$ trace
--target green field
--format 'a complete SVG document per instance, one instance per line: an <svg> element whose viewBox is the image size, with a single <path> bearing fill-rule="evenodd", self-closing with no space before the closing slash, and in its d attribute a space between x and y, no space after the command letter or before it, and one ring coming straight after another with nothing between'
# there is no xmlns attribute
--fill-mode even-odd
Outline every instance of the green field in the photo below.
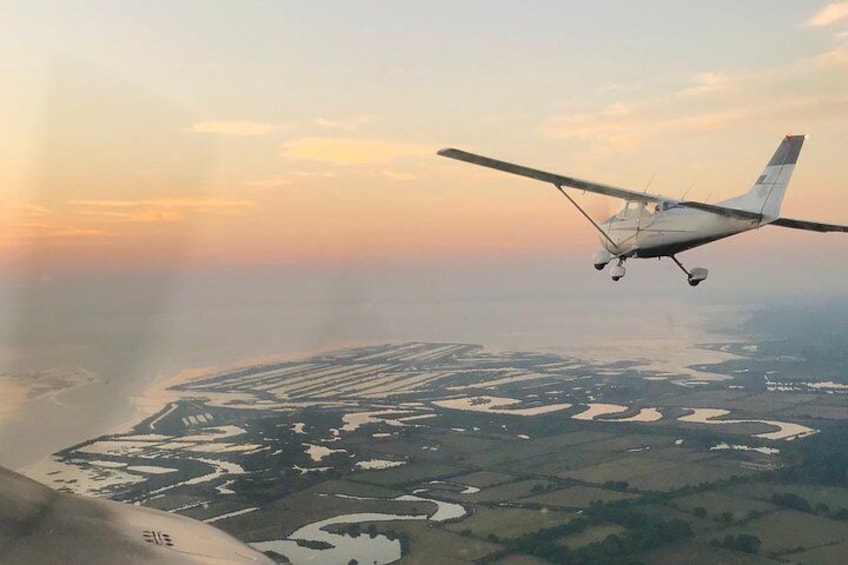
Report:
<svg viewBox="0 0 848 565"><path fill-rule="evenodd" d="M693 513L695 508L701 507L707 511L706 519L712 520L724 513L729 512L735 521L747 518L750 512L769 512L776 511L777 507L769 503L751 498L735 495L731 492L719 490L720 491L709 491L673 499L670 504L674 507L687 512Z"/></svg>
<svg viewBox="0 0 848 565"><path fill-rule="evenodd" d="M486 540L467 537L446 529L436 528L422 522L394 522L382 528L384 530L388 528L409 534L411 552L398 562L404 565L430 565L436 562L447 565L466 565L497 550L499 545Z"/></svg>
<svg viewBox="0 0 848 565"><path fill-rule="evenodd" d="M585 508L594 502L609 502L618 500L638 498L638 495L588 486L579 485L544 493L521 499L522 503L564 508Z"/></svg>
<svg viewBox="0 0 848 565"><path fill-rule="evenodd" d="M736 495L771 502L773 494L793 493L806 499L812 508L821 503L827 505L832 512L848 507L848 489L837 487L796 484L762 483L751 483L753 484L730 487L729 491Z"/></svg>
<svg viewBox="0 0 848 565"><path fill-rule="evenodd" d="M517 537L544 528L549 528L570 521L575 514L570 513L537 509L510 508L499 506L495 507L477 506L473 515L461 521L447 525L446 528L455 532L461 532L469 530L473 536L485 538L491 534L497 535L500 539Z"/></svg>
<svg viewBox="0 0 848 565"><path fill-rule="evenodd" d="M629 477L628 481L632 487L649 491L669 491L687 486L726 480L736 476L741 477L753 474L754 471L741 467L739 462L717 458L706 462L683 462L662 468L658 468L655 472L650 472Z"/></svg>
<svg viewBox="0 0 848 565"><path fill-rule="evenodd" d="M761 556L705 545L690 543L683 543L669 546L650 553L646 561L652 565L772 565L776 565L781 562ZM830 563L840 563L836 561Z"/></svg>
<svg viewBox="0 0 848 565"><path fill-rule="evenodd" d="M463 468L454 466L436 464L416 463L387 469L358 472L349 476L350 480L380 485L395 486L413 484L430 480L436 480L451 477L462 473Z"/></svg>
<svg viewBox="0 0 848 565"><path fill-rule="evenodd" d="M619 525L609 524L605 524L591 527L581 532L569 535L559 539L558 543L563 544L572 549L576 549L589 544L602 541L611 535L619 535L627 530Z"/></svg>
<svg viewBox="0 0 848 565"><path fill-rule="evenodd" d="M483 489L478 494L468 495L467 500L478 503L493 502L506 502L515 500L532 495L539 491L549 488L552 483L543 479L528 479L526 480L520 480Z"/></svg>
<svg viewBox="0 0 848 565"><path fill-rule="evenodd" d="M458 483L479 488L485 488L513 481L517 479L516 475L499 473L488 471L480 471L455 477L452 480Z"/></svg>
<svg viewBox="0 0 848 565"><path fill-rule="evenodd" d="M548 562L539 558L527 555L520 555L512 554L514 555L509 555L495 562L494 565L548 565Z"/></svg>
<svg viewBox="0 0 848 565"><path fill-rule="evenodd" d="M791 554L791 562L802 563L806 565L835 564L844 563L848 557L848 541L836 544L823 546L813 549Z"/></svg>
<svg viewBox="0 0 848 565"><path fill-rule="evenodd" d="M788 510L781 510L738 526L732 526L720 534L749 534L757 536L762 542L761 554L768 556L780 556L798 552L802 549L812 549L848 541L848 524L837 522L809 514Z"/></svg>

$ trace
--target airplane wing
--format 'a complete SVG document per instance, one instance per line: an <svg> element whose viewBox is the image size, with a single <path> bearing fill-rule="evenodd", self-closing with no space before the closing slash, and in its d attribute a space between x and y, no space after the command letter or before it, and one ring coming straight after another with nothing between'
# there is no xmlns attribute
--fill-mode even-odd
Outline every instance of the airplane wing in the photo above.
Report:
<svg viewBox="0 0 848 565"><path fill-rule="evenodd" d="M775 226L819 232L843 232L848 233L848 226L831 224L827 224L807 221L784 218L780 218L770 223Z"/></svg>
<svg viewBox="0 0 848 565"><path fill-rule="evenodd" d="M551 183L558 186L568 187L622 199L647 202L657 202L668 199L656 195L614 187L571 177L558 175L519 165L482 156L454 148L438 150L438 155L538 180Z"/></svg>
<svg viewBox="0 0 848 565"><path fill-rule="evenodd" d="M270 565L276 562L216 528L183 516L112 501L60 493L14 472L0 468L0 563L64 564L68 563L140 565L145 564L239 564Z"/></svg>
<svg viewBox="0 0 848 565"><path fill-rule="evenodd" d="M763 215L752 212L691 201L677 201L672 198L600 184L576 178L559 175L483 156L453 148L438 150L438 155L546 182L562 187L568 187L631 201L651 202L670 201L676 205L695 209L727 217L761 220Z"/></svg>
<svg viewBox="0 0 848 565"><path fill-rule="evenodd" d="M742 219L761 220L763 216L759 213L721 206L692 201L684 201L680 202L675 202L675 205L682 206L707 212L727 217Z"/></svg>

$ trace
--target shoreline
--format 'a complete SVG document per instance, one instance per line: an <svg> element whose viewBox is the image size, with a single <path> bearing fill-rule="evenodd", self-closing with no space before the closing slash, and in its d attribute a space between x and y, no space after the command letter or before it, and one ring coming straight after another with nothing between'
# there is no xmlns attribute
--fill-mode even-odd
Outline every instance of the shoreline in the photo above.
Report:
<svg viewBox="0 0 848 565"><path fill-rule="evenodd" d="M0 465L7 467L38 480L39 473L34 473L35 469L48 465L55 453L81 443L103 436L126 433L145 419L156 413L169 403L185 397L185 393L168 388L196 379L205 378L217 372L236 370L264 363L284 362L308 356L322 354L342 348L358 347L366 344L362 342L346 342L296 351L279 353L265 353L243 357L237 360L213 365L193 366L161 371L137 391L129 390L119 399L127 404L127 410L121 415L104 419L103 425L89 427L86 431L73 435L75 439L50 441L47 452L34 457L26 457L22 462L9 462L0 460ZM32 419L44 420L36 415L51 408L48 403L58 402L72 412L84 408L80 403L62 402L60 397L82 392L87 387L103 383L97 376L77 386L57 391L51 395L24 401L6 417L0 416L0 424L4 429L27 426ZM22 411L27 411L27 416L14 417ZM26 388L21 395L26 397Z"/></svg>
<svg viewBox="0 0 848 565"><path fill-rule="evenodd" d="M734 358L732 353L704 348L703 343L722 341L738 341L739 337L732 334L732 328L738 323L748 317L750 313L738 308L728 308L720 313L721 321L706 319L697 315L681 321L668 329L673 335L635 336L603 343L595 334L587 341L579 339L569 347L562 343L543 343L534 347L519 347L515 349L560 353L578 358L586 362L607 362L621 358L638 359L640 368L674 372L689 379L717 380L724 377L714 374L704 374L690 366ZM125 433L167 405L186 396L184 392L168 389L174 386L210 376L222 371L233 371L257 365L284 362L340 350L399 341L398 340L344 340L336 343L296 350L255 354L220 363L191 366L159 371L156 376L134 390L127 390L119 400L127 404L124 413L103 420L103 425L92 425L69 441L61 440L50 443L49 452L15 465L4 464L25 472L50 459L54 453L85 441L106 435ZM78 387L60 391L54 396L59 397L83 390L88 386L102 384L99 378ZM503 344L479 344L491 350L509 349ZM71 402L66 411L70 413L85 407ZM17 418L17 426L23 425L29 417ZM50 408L41 406L36 413ZM423 343L437 340L422 339ZM20 409L26 409L28 402Z"/></svg>

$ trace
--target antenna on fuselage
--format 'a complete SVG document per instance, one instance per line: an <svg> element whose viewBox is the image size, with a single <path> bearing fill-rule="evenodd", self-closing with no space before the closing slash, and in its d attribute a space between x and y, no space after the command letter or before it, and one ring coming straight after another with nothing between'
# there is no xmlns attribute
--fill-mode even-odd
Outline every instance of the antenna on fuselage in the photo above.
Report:
<svg viewBox="0 0 848 565"><path fill-rule="evenodd" d="M637 218L636 226L636 230L637 236L641 228L641 223L642 217L646 209L646 205L643 201L640 206ZM646 194L648 189L652 183L655 177L656 173L652 173L651 177L643 190L643 194Z"/></svg>
<svg viewBox="0 0 848 565"><path fill-rule="evenodd" d="M643 190L643 194L646 194L648 189L652 183L655 177L655 174L657 173L652 173L652 174L648 182Z"/></svg>
<svg viewBox="0 0 848 565"><path fill-rule="evenodd" d="M681 200L685 200L686 197L691 190L694 186L695 182L693 181L683 194L680 199Z"/></svg>

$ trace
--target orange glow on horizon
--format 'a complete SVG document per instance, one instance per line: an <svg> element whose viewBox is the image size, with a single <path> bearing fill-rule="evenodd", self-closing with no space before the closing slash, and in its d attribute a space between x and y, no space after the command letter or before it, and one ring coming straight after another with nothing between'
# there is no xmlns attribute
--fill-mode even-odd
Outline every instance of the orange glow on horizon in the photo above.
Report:
<svg viewBox="0 0 848 565"><path fill-rule="evenodd" d="M549 185L436 157L438 147L454 146L554 172L632 189L714 202L746 192L786 131L810 133L783 208L787 217L848 224L848 193L839 186L845 176L848 45L836 28L847 21L842 11L798 9L791 26L780 19L770 36L791 36L796 55L764 50L748 53L749 32L731 58L694 42L691 49L717 57L694 69L688 54L665 48L652 54L657 76L633 75L628 53L592 39L593 61L573 50L549 57L542 29L537 43L517 34L507 53L527 49L522 68L505 67L503 32L515 23L501 13L479 31L487 65L457 62L456 49L465 39L430 35L435 27L426 24L406 38L416 48L393 50L378 33L367 43L358 35L345 38L348 51L318 43L322 64L278 62L286 72L268 72L266 50L241 39L218 73L205 73L209 49L220 45L222 34L194 35L197 45L176 34L164 52L123 41L121 11L86 41L59 25L41 31L57 34L58 56L22 49L20 68L10 68L3 85L8 99L0 158L0 264L6 268L69 269L160 269L215 265L323 264L520 256L526 253L591 255L600 246L597 232ZM814 252L830 245L834 236L792 237L775 232L774 240ZM621 202L577 195L592 217L599 221L618 209ZM260 44L296 54L311 34L296 40L275 31ZM579 18L595 9L563 6L549 9ZM421 11L422 23L440 21L438 6ZM64 11L58 4L53 15L33 14L32 27ZM10 37L27 40L22 24L5 30ZM742 242L721 248L729 255L746 253ZM327 21L317 18L310 29L320 38ZM250 9L221 7L241 17ZM196 21L170 22L193 29ZM761 21L747 31L762 32Z"/></svg>

